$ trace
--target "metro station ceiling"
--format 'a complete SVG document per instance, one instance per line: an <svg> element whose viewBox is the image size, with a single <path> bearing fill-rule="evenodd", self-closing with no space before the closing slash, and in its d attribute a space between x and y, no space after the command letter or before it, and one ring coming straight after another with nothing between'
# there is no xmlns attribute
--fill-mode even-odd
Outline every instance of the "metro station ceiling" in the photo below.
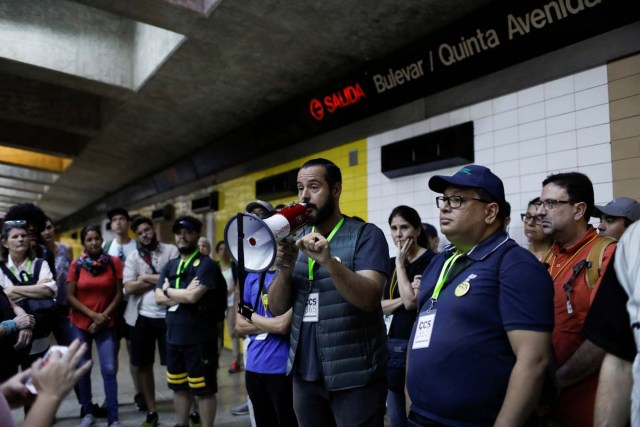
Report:
<svg viewBox="0 0 640 427"><path fill-rule="evenodd" d="M215 142L292 101L451 24L494 0L369 0L300 1L278 0L31 0L5 0L0 3L0 212L15 203L30 201L37 204L56 220L81 220L106 211L113 199L125 205L161 195L166 190L162 180L175 172L171 167L202 147L211 146L211 163L224 156L230 141Z"/></svg>

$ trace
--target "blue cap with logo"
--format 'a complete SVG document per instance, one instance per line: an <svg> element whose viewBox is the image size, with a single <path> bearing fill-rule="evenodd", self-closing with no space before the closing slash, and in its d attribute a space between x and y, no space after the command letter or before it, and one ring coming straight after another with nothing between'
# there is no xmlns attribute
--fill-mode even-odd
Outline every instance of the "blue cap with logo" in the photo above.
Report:
<svg viewBox="0 0 640 427"><path fill-rule="evenodd" d="M435 192L439 193L443 193L447 187L451 185L459 187L477 188L481 188L494 197L501 207L506 203L503 182L489 168L479 165L469 165L463 167L452 176L436 175L432 176L428 183L429 188Z"/></svg>

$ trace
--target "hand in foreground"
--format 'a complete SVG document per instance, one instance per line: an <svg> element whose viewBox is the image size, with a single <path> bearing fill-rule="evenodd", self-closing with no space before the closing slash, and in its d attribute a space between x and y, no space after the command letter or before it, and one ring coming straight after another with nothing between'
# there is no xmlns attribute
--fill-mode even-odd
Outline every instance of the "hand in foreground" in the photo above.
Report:
<svg viewBox="0 0 640 427"><path fill-rule="evenodd" d="M18 350L24 348L25 348L31 343L32 337L32 329L23 329L18 331L18 338L16 344L14 345L14 349Z"/></svg>
<svg viewBox="0 0 640 427"><path fill-rule="evenodd" d="M29 369L16 374L0 385L0 389L11 409L19 408L29 403L34 399L25 385L31 374L31 370Z"/></svg>
<svg viewBox="0 0 640 427"><path fill-rule="evenodd" d="M87 360L82 366L78 366L82 357L87 350L87 345L76 339L70 345L67 352L63 355L57 351L53 351L48 357L46 363L40 358L31 366L31 374L34 385L38 391L38 395L53 397L61 401L76 383L78 379L88 372L91 367L91 360Z"/></svg>
<svg viewBox="0 0 640 427"><path fill-rule="evenodd" d="M13 319L16 323L17 327L19 330L28 329L32 329L35 325L35 319L32 315L24 313L17 316Z"/></svg>

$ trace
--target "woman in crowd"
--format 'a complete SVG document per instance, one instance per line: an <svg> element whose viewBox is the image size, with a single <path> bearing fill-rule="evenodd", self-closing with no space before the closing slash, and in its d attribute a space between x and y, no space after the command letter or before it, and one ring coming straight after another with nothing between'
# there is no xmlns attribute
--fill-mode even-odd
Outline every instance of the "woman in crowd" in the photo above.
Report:
<svg viewBox="0 0 640 427"><path fill-rule="evenodd" d="M84 248L82 256L72 261L69 269L67 297L71 309L70 316L74 337L90 346L94 340L97 348L107 405L107 419L110 427L119 427L116 370L116 337L114 329L118 305L122 297L122 265L119 258L105 254L102 247L103 239L99 227L92 225L84 227L80 235ZM89 372L78 381L78 393L81 404L82 427L89 427L95 425L95 418L92 409L91 379ZM84 360L90 359L90 349Z"/></svg>
<svg viewBox="0 0 640 427"><path fill-rule="evenodd" d="M58 344L68 346L72 340L72 334L69 319L69 306L67 300L67 277L72 256L72 252L70 247L62 243L55 240L55 227L51 218L47 217L44 230L41 233L42 241L48 252L53 254L55 265L55 280L57 285L56 308L51 324L53 334Z"/></svg>
<svg viewBox="0 0 640 427"><path fill-rule="evenodd" d="M427 248L435 254L439 252L440 239L437 231L435 227L428 223L422 223L423 230L425 231L428 244Z"/></svg>
<svg viewBox="0 0 640 427"><path fill-rule="evenodd" d="M544 234L540 219L537 215L537 208L535 204L539 201L539 197L534 198L528 204L527 213L521 214L521 218L524 224L524 233L527 238L529 243L528 250L535 255L538 260L542 260L550 249L553 242L551 237L545 234Z"/></svg>
<svg viewBox="0 0 640 427"><path fill-rule="evenodd" d="M34 361L45 353L49 347L50 321L55 309L54 299L56 295L57 287L48 264L45 260L35 257L35 253L31 246L26 221L20 220L10 220L4 222L1 238L0 255L0 284L4 289L6 296L16 304L35 317L35 327L33 331L32 340L28 353L20 356L20 365L25 369L29 368Z"/></svg>
<svg viewBox="0 0 640 427"><path fill-rule="evenodd" d="M200 237L198 243L198 248L201 254L208 256L211 256L211 245L209 241L206 237Z"/></svg>
<svg viewBox="0 0 640 427"><path fill-rule="evenodd" d="M388 388L387 407L389 416L393 427L407 426L407 418L405 404L405 373L406 353L412 327L415 320L419 278L435 254L428 249L429 244L423 230L420 217L416 210L410 207L402 205L394 208L389 217L392 238L397 250L397 255L390 260L388 280L385 286L382 304L383 311L387 328L390 357L387 372Z"/></svg>

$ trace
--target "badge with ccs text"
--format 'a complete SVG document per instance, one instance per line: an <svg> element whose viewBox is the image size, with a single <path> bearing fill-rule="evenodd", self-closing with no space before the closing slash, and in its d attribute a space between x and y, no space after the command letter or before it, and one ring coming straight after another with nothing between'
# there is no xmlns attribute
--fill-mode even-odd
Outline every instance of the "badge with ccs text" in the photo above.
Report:
<svg viewBox="0 0 640 427"><path fill-rule="evenodd" d="M433 309L426 313L421 315L418 320L416 326L416 330L413 342L412 349L428 348L430 344L430 340L432 333L435 321L436 313L437 310Z"/></svg>
<svg viewBox="0 0 640 427"><path fill-rule="evenodd" d="M305 304L305 309L303 317L303 322L318 322L319 316L319 292L315 292L309 294L306 305Z"/></svg>
<svg viewBox="0 0 640 427"><path fill-rule="evenodd" d="M466 281L464 281L457 285L454 291L455 296L458 297L465 296L463 295L467 294L470 288L470 282L469 282L465 280Z"/></svg>

